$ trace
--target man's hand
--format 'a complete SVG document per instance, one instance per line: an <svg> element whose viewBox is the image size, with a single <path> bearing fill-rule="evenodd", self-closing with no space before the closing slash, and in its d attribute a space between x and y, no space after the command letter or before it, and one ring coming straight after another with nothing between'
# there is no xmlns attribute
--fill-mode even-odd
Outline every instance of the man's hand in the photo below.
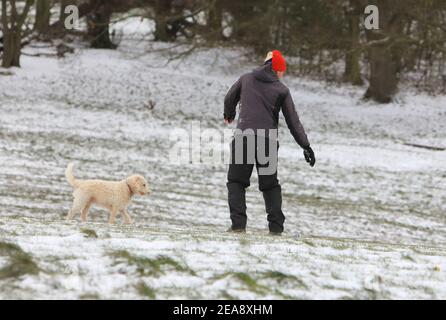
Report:
<svg viewBox="0 0 446 320"><path fill-rule="evenodd" d="M224 121L225 125L228 125L232 123L233 121L233 119L226 119L225 117Z"/></svg>
<svg viewBox="0 0 446 320"><path fill-rule="evenodd" d="M308 147L304 149L304 155L306 162L310 164L311 167L315 167L314 166L316 162L315 156L314 152L310 146L308 146Z"/></svg>

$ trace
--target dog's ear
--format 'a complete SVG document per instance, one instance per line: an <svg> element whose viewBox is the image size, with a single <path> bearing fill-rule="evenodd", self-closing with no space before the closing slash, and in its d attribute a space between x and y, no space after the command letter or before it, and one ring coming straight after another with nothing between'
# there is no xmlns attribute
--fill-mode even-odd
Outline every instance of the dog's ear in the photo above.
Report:
<svg viewBox="0 0 446 320"><path fill-rule="evenodd" d="M133 176L131 176L126 179L127 184L129 184L132 188L132 190L135 186L136 184L135 177Z"/></svg>

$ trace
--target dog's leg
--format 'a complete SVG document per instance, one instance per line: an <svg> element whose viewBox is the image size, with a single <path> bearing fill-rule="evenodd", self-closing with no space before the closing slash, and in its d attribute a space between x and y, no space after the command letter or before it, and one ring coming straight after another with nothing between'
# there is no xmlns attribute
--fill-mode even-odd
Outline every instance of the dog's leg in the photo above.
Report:
<svg viewBox="0 0 446 320"><path fill-rule="evenodd" d="M127 209L123 209L122 211L121 209L121 213L124 220L126 224L132 224L133 222L131 218L128 213Z"/></svg>
<svg viewBox="0 0 446 320"><path fill-rule="evenodd" d="M73 209L70 209L66 217L65 218L66 220L70 220L74 218L75 212L74 213Z"/></svg>
<svg viewBox="0 0 446 320"><path fill-rule="evenodd" d="M76 196L73 202L72 208L71 209L66 217L67 220L69 220L73 219L76 214L81 211L85 208L86 204L85 198L81 196Z"/></svg>
<svg viewBox="0 0 446 320"><path fill-rule="evenodd" d="M89 201L89 197L84 194L81 190L77 189L73 192L74 197L73 204L70 211L69 211L67 216L66 219L69 220L73 219L75 215L83 210Z"/></svg>
<svg viewBox="0 0 446 320"><path fill-rule="evenodd" d="M116 207L112 207L110 211L109 225L110 224L115 224L116 222L116 217L117 211Z"/></svg>
<svg viewBox="0 0 446 320"><path fill-rule="evenodd" d="M86 221L88 217L89 211L91 205L91 201L89 201L83 209L81 214L81 218L82 222L86 222Z"/></svg>

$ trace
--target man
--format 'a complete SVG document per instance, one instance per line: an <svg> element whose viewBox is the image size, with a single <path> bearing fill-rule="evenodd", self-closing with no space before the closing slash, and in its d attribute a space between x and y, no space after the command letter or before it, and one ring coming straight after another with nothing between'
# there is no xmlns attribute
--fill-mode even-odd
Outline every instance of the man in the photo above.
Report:
<svg viewBox="0 0 446 320"><path fill-rule="evenodd" d="M224 106L224 120L226 125L232 123L236 116L236 107L240 101L240 113L237 126L237 132L231 145L232 158L229 166L227 186L228 190L228 200L232 225L228 232L245 233L247 224L245 190L250 184L250 178L255 163L258 172L259 180L259 188L263 193L269 226L270 235L279 235L283 232L285 217L282 211L282 204L281 187L277 178L277 167L268 173L266 169L273 161L277 165L277 133L279 114L281 109L289 129L295 140L304 150L304 157L312 168L315 164L315 156L296 111L289 89L278 80L283 77L286 70L286 62L280 51L276 50L268 53L264 65L247 74L243 75L231 88L225 97ZM260 147L264 147L264 156L260 157ZM255 150L255 156L251 157L250 150ZM268 158L268 162L263 161Z"/></svg>

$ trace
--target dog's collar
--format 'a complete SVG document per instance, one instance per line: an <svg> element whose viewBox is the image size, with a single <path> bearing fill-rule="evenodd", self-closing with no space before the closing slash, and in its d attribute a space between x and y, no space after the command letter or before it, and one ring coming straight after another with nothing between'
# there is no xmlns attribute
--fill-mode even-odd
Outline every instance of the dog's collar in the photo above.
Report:
<svg viewBox="0 0 446 320"><path fill-rule="evenodd" d="M135 194L134 193L131 187L126 180L126 184L129 190L129 194L130 192L129 196L131 197Z"/></svg>

